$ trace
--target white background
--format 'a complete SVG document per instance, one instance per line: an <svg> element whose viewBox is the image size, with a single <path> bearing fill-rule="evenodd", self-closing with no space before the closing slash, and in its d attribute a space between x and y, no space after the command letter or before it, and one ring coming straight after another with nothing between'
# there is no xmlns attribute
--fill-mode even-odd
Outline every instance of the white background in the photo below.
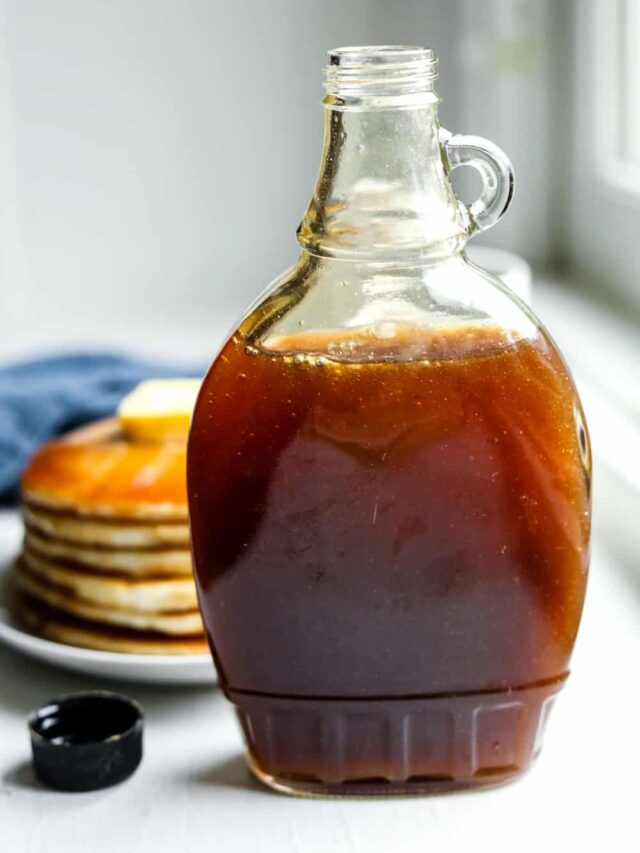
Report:
<svg viewBox="0 0 640 853"><path fill-rule="evenodd" d="M172 316L184 324L227 323L297 255L294 233L311 194L322 144L321 73L328 47L354 43L425 43L440 57L441 119L450 130L486 134L508 151L514 162L519 187L510 214L490 235L490 242L519 251L532 262L543 263L554 257L555 207L549 188L550 123L558 89L547 84L554 74L553 53L558 9L550 0L491 0L478 5L466 0L268 0L0 0L0 332L4 351L19 355L36 347L116 343L131 350L143 325Z"/></svg>

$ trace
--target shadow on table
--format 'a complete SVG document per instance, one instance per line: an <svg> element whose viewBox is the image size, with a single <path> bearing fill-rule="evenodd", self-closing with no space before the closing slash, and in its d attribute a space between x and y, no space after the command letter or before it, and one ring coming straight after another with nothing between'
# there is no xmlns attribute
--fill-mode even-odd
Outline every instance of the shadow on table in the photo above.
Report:
<svg viewBox="0 0 640 853"><path fill-rule="evenodd" d="M4 773L2 777L3 784L12 787L31 790L44 790L45 787L36 774L31 762L26 760L17 764Z"/></svg>
<svg viewBox="0 0 640 853"><path fill-rule="evenodd" d="M188 777L190 782L207 787L211 786L244 790L263 794L269 793L269 789L259 783L251 773L243 755L237 755L209 768L201 769Z"/></svg>
<svg viewBox="0 0 640 853"><path fill-rule="evenodd" d="M113 794L118 786L111 787L95 791L79 792L70 792L53 789L42 782L38 777L30 761L24 760L11 767L0 776L0 783L6 792L32 794L40 795L39 807L47 809L55 804L56 813L75 812L81 808L89 807L98 800L107 798ZM0 842L0 849L4 850Z"/></svg>

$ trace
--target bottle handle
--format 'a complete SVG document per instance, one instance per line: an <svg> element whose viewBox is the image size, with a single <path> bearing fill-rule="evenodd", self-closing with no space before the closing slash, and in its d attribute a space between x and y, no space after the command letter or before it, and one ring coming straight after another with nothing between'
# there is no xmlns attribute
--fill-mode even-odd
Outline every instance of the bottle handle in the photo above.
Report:
<svg viewBox="0 0 640 853"><path fill-rule="evenodd" d="M470 135L453 134L441 127L439 133L439 141L443 158L447 172L461 165L470 165L476 168L480 174L483 182L483 187L480 197L472 203L468 204L457 201L470 235L484 231L493 226L502 216L509 206L513 196L514 176L512 164L504 152L492 142L481 137Z"/></svg>

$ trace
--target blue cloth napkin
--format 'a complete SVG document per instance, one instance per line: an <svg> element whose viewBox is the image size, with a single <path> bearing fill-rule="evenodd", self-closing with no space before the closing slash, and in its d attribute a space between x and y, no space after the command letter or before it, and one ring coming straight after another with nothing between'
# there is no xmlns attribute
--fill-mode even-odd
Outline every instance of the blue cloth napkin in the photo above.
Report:
<svg viewBox="0 0 640 853"><path fill-rule="evenodd" d="M40 444L75 427L97 419L113 415L121 399L145 378L177 376L200 376L203 369L187 370L173 366L108 354L71 354L8 365L0 368L0 503L8 504L16 501L18 497L19 478L30 457Z"/></svg>

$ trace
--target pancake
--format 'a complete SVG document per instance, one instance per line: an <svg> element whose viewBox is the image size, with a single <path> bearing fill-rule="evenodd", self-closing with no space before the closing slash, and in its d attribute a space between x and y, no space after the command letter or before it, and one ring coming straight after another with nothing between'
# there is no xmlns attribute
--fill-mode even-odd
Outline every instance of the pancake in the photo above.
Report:
<svg viewBox="0 0 640 853"><path fill-rule="evenodd" d="M49 509L70 510L78 514L93 517L137 519L159 521L187 521L186 468L186 442L139 443L130 441L122 431L117 419L108 419L74 431L59 439L46 444L35 454L22 478L23 499L30 504Z"/></svg>
<svg viewBox="0 0 640 853"><path fill-rule="evenodd" d="M26 529L22 554L14 573L14 585L19 591L21 620L39 634L62 643L111 651L148 654L186 654L207 652L192 573L186 487L186 429L190 412L177 411L185 427L178 437L159 429L177 415L173 402L168 409L163 393L155 398L152 419L146 418L143 434L122 428L117 418L97 422L44 445L33 457L22 477L23 509ZM133 419L132 428L149 407L149 400Z"/></svg>
<svg viewBox="0 0 640 853"><path fill-rule="evenodd" d="M15 582L19 590L38 601L67 615L92 622L175 636L189 636L200 635L204 632L198 610L178 611L156 613L126 608L107 607L85 601L79 598L65 588L46 581L26 567L24 563L20 562L16 565L14 574Z"/></svg>
<svg viewBox="0 0 640 853"><path fill-rule="evenodd" d="M127 576L82 570L47 559L27 550L22 554L22 560L29 571L44 581L61 588L69 594L89 603L104 607L112 607L120 609L130 609L154 613L196 609L198 605L195 586L191 577L163 578L132 578Z"/></svg>
<svg viewBox="0 0 640 853"><path fill-rule="evenodd" d="M49 538L27 527L24 543L25 550L53 560L72 562L76 565L99 571L120 573L138 577L164 575L175 575L192 577L191 551L185 548L137 549L125 549L113 550L105 547L74 544Z"/></svg>
<svg viewBox="0 0 640 853"><path fill-rule="evenodd" d="M130 519L106 518L82 516L70 511L54 511L35 505L24 504L23 509L24 519L29 527L50 537L80 544L97 545L113 548L131 548L160 547L169 545L189 547L189 528L187 522L169 522L137 521Z"/></svg>
<svg viewBox="0 0 640 853"><path fill-rule="evenodd" d="M17 619L30 631L46 639L65 644L90 649L128 654L163 655L178 655L207 654L209 650L204 636L180 637L171 637L158 634L101 625L70 617L26 596L18 596L13 608Z"/></svg>

